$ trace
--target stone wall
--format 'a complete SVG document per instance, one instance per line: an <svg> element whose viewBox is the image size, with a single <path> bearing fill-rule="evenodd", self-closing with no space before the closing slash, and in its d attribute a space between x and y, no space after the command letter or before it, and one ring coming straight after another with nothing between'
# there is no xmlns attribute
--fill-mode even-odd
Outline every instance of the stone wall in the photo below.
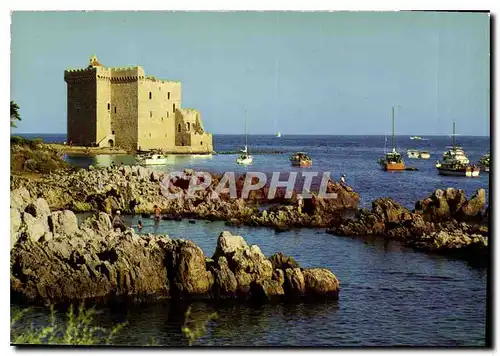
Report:
<svg viewBox="0 0 500 356"><path fill-rule="evenodd" d="M175 144L179 147L191 147L191 150L185 150L188 152L196 152L211 153L213 150L212 139L212 135L204 131L200 111L193 109L179 109L176 113L175 119L176 139Z"/></svg>
<svg viewBox="0 0 500 356"><path fill-rule="evenodd" d="M97 73L97 78L96 89L97 93L96 98L96 115L97 119L96 134L96 138L95 143L100 146L105 147L109 146L109 140L112 140L112 146L115 143L113 138L111 138L112 133L111 124L111 83L108 68L96 67Z"/></svg>
<svg viewBox="0 0 500 356"><path fill-rule="evenodd" d="M133 151L137 149L138 125L138 79L143 73L141 68L137 67L132 70L127 70L122 73L112 72L111 79L111 130L114 134L116 140L115 145L122 148Z"/></svg>
<svg viewBox="0 0 500 356"><path fill-rule="evenodd" d="M86 146L90 146L92 142L96 142L96 72L92 69L83 69L81 70L71 70L65 71L64 78L67 84L67 136L68 142L72 142L73 145Z"/></svg>
<svg viewBox="0 0 500 356"><path fill-rule="evenodd" d="M168 150L175 146L175 116L174 111L181 107L181 84L178 82L162 81L150 77L139 81L138 101L139 105L138 146L141 150L158 149Z"/></svg>

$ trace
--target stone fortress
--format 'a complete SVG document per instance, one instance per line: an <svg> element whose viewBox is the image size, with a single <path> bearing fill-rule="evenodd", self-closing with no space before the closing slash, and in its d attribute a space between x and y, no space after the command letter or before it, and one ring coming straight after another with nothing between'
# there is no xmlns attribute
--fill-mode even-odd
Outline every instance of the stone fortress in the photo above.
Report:
<svg viewBox="0 0 500 356"><path fill-rule="evenodd" d="M75 146L119 147L133 152L140 151L161 150L167 153L213 153L212 135L204 131L199 110L181 108L181 82L162 80L146 75L141 66L125 68L108 68L100 64L95 55L90 58L90 63L87 68L69 70L65 70L64 77L67 87L67 140Z"/></svg>

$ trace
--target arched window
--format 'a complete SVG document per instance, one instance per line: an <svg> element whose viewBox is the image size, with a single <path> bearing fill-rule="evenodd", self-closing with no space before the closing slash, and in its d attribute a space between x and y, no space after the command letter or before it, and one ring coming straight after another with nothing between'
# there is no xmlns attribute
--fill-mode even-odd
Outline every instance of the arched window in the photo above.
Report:
<svg viewBox="0 0 500 356"><path fill-rule="evenodd" d="M152 99L152 92L149 92L149 99Z"/></svg>
<svg viewBox="0 0 500 356"><path fill-rule="evenodd" d="M170 100L170 92L168 92L167 95L167 99Z"/></svg>
<svg viewBox="0 0 500 356"><path fill-rule="evenodd" d="M200 141L200 146L204 145L203 144L203 141Z"/></svg>
<svg viewBox="0 0 500 356"><path fill-rule="evenodd" d="M107 106L108 112L110 109L110 103L108 103Z"/></svg>

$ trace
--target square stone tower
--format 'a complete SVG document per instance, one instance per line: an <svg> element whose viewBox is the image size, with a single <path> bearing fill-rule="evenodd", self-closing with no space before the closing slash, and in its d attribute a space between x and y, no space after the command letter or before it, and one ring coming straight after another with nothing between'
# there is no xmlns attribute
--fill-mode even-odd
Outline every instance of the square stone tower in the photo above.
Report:
<svg viewBox="0 0 500 356"><path fill-rule="evenodd" d="M199 111L192 109L181 109L181 82L161 80L151 76L146 76L142 67L108 68L100 64L95 55L90 58L90 62L87 68L65 70L64 77L67 84L67 141L79 146L119 147L131 151L161 150L167 153L209 153L213 152L212 135L204 131Z"/></svg>

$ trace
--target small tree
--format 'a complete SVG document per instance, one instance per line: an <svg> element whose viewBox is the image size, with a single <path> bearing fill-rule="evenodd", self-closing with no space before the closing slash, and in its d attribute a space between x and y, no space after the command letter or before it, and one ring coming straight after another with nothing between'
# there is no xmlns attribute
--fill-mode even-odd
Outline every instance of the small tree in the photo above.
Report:
<svg viewBox="0 0 500 356"><path fill-rule="evenodd" d="M10 103L10 121L11 127L17 127L15 121L16 120L22 121L19 113L19 108L18 104L11 100Z"/></svg>

